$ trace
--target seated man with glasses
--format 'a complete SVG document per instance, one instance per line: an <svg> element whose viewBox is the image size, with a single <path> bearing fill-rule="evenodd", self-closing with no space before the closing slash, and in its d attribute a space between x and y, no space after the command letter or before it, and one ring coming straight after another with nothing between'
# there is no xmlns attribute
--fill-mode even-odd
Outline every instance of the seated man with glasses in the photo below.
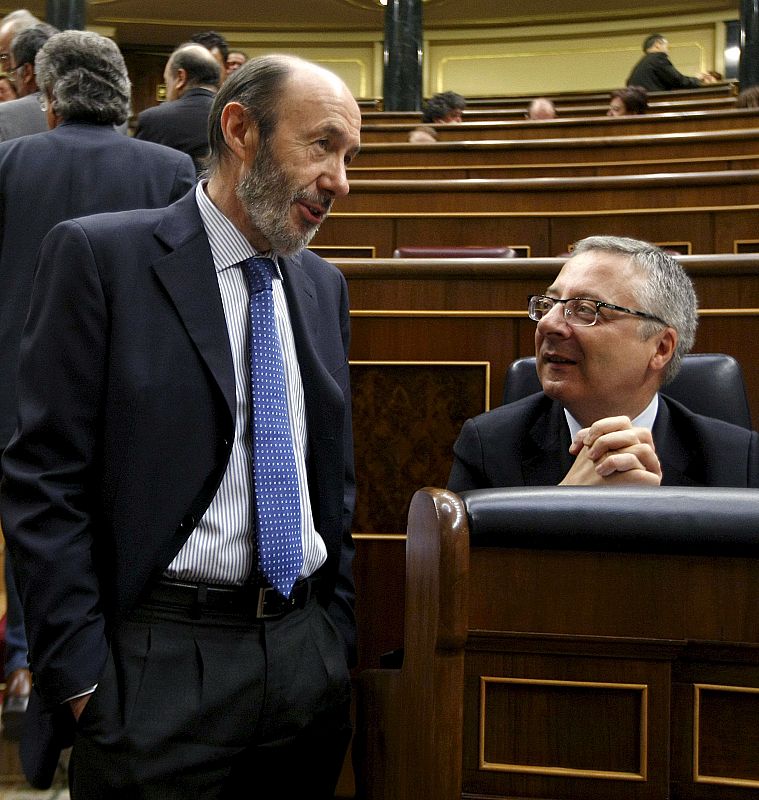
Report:
<svg viewBox="0 0 759 800"><path fill-rule="evenodd" d="M529 485L604 485L621 484L759 487L759 434L737 426L693 413L679 403L658 393L661 386L676 375L683 357L693 345L697 323L697 302L692 283L679 263L654 245L630 239L601 236L580 240L550 288L529 298L528 313L535 326L536 367L543 391L466 421L454 446L454 462L448 484L452 490Z"/></svg>

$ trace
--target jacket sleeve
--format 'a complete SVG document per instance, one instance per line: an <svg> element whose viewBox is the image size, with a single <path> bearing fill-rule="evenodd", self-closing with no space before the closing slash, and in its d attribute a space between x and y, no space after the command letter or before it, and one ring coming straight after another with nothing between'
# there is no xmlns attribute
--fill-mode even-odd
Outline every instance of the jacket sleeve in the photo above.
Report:
<svg viewBox="0 0 759 800"><path fill-rule="evenodd" d="M696 88L702 85L700 81L694 77L689 77L682 74L676 69L665 53L659 53L655 63L655 70L662 84L669 89Z"/></svg>
<svg viewBox="0 0 759 800"><path fill-rule="evenodd" d="M29 313L20 348L18 388L18 427L3 456L3 483L0 498L3 525L22 599L35 684L47 705L55 705L96 683L107 655L104 618L101 609L101 594L92 556L98 547L98 503L95 490L99 459L101 404L104 391L108 323L105 296L89 243L77 222L65 222L54 228L41 244Z"/></svg>

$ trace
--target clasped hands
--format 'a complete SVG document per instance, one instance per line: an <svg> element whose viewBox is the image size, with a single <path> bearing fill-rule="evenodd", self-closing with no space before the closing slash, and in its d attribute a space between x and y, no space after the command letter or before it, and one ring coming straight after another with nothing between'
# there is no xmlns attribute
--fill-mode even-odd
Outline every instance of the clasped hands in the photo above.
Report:
<svg viewBox="0 0 759 800"><path fill-rule="evenodd" d="M574 438L569 451L576 456L574 464L559 485L614 485L631 484L659 486L661 482L662 474L660 463L656 454L651 433L648 429L633 427L629 418L625 416L603 418L593 423L590 427L581 429Z"/></svg>

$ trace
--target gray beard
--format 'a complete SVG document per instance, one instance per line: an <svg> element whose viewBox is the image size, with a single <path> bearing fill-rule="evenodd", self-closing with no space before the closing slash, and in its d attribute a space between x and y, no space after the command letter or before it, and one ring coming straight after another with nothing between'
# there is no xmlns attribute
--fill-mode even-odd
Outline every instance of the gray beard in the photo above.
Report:
<svg viewBox="0 0 759 800"><path fill-rule="evenodd" d="M235 188L236 195L242 204L251 223L271 245L271 249L282 255L292 255L307 246L319 229L320 225L313 225L304 230L298 228L291 222L290 213L293 202L300 197L308 195L298 190L293 180L279 163L273 157L267 143L263 142L259 147L253 166L239 182ZM320 200L324 205L324 197ZM331 202L328 198L326 206Z"/></svg>

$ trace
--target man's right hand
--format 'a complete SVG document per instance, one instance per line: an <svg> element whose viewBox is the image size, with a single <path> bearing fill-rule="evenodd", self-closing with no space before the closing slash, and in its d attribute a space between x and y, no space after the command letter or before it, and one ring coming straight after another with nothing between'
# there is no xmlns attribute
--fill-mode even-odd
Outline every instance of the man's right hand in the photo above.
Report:
<svg viewBox="0 0 759 800"><path fill-rule="evenodd" d="M560 485L619 485L623 484L660 485L662 476L661 468L649 429L633 427L628 417L621 416L601 419L588 428L581 429L575 437L570 447L570 453L577 456L574 463Z"/></svg>

